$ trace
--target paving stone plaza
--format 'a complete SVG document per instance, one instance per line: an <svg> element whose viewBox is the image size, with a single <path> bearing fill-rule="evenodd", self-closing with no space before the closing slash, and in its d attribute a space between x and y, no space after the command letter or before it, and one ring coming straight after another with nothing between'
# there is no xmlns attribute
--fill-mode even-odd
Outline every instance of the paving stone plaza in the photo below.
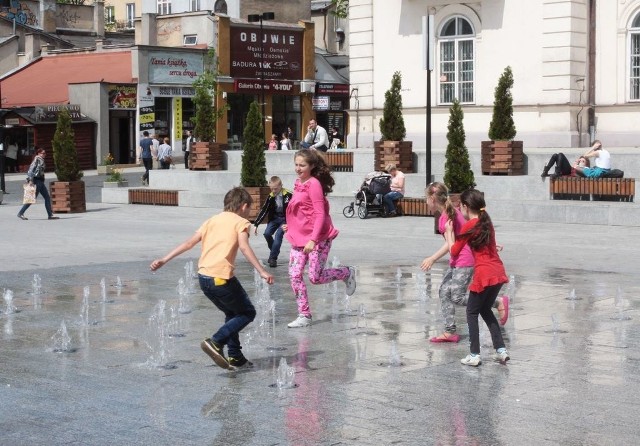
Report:
<svg viewBox="0 0 640 446"><path fill-rule="evenodd" d="M11 193L0 208L2 238L0 288L6 300L0 301L0 445L508 445L635 445L640 432L637 423L640 369L637 265L640 228L494 221L507 273L515 277L516 289L504 335L512 358L506 366L492 362L488 336L481 331L483 363L479 368L465 367L458 361L468 353L468 338L463 307L455 311L462 339L459 344L429 344L428 339L442 331L437 291L446 263L441 260L430 273L421 274L417 265L441 245L442 238L433 234L433 219L420 217L347 219L335 208L331 215L341 232L332 247L331 260L358 267L358 288L353 297L346 298L343 285L309 285L314 325L292 330L285 325L297 316L285 264L288 250L285 242L273 285L264 290L242 255L238 255L238 276L259 310L257 319L243 331L244 354L255 363L254 369L231 372L218 368L200 349L200 341L221 326L222 315L189 280L189 262L197 263L197 249L176 259L156 273L149 272L149 262L192 234L202 221L220 209L159 207L90 203L86 214L61 215L60 221L48 221L41 202L30 209L27 222L16 218L18 205ZM283 357L293 369L293 388L277 388L278 370ZM261 234L250 241L259 258L266 260L268 250ZM63 322L69 337L61 353L60 335ZM13 311L7 311L7 290L11 290Z"/></svg>

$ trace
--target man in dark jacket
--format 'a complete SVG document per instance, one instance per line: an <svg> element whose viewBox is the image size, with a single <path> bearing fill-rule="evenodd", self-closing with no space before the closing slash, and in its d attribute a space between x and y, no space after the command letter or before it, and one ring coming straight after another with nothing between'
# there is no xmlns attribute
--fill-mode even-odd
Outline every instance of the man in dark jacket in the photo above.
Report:
<svg viewBox="0 0 640 446"><path fill-rule="evenodd" d="M253 233L257 234L259 224L268 215L268 223L264 231L264 236L267 242L270 252L268 263L270 267L277 267L277 259L279 255L284 233L281 226L286 223L285 215L287 206L292 196L291 192L283 188L281 180L278 176L272 176L269 182L271 192L265 201L259 213L254 222L255 229Z"/></svg>

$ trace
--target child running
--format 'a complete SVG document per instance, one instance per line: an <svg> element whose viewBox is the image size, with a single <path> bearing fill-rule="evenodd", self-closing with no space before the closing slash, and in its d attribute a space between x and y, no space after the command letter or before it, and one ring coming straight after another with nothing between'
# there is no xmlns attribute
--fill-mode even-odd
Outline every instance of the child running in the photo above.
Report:
<svg viewBox="0 0 640 446"><path fill-rule="evenodd" d="M465 245L457 256L451 255L449 261L449 267L445 272L439 289L440 305L441 314L444 321L444 331L441 335L430 338L430 342L435 343L459 342L460 336L456 333L455 314L455 305L467 306L469 293L468 288L473 275L474 258L469 246ZM435 182L427 187L426 191L427 203L430 209L440 212L438 227L439 232L444 236L446 221L452 221L454 234L456 238L460 236L460 230L466 221L461 212L453 206L448 194L448 188L443 183ZM444 256L450 250L445 239L441 248L432 255L423 260L420 267L424 271L429 271L435 262ZM495 301L493 307L497 309L500 316L499 324L504 325L508 319L509 299L505 295Z"/></svg>
<svg viewBox="0 0 640 446"><path fill-rule="evenodd" d="M154 260L149 267L154 272L175 257L191 249L198 243L202 242L201 254L198 264L199 281L202 291L212 302L219 309L225 314L225 323L213 336L202 341L201 348L218 366L224 369L250 368L253 364L244 357L241 350L239 332L255 319L256 311L243 287L234 275L235 261L238 248L268 284L273 284L273 276L266 271L258 260L249 244L249 228L251 224L247 219L252 199L245 189L237 187L228 191L224 198L224 210L203 223L191 238L180 244L162 258ZM228 350L228 360L223 351L225 344Z"/></svg>
<svg viewBox="0 0 640 446"><path fill-rule="evenodd" d="M510 358L505 346L498 323L491 309L503 284L508 282L503 264L498 254L495 238L495 232L490 218L486 211L486 205L482 193L476 190L467 190L460 195L462 213L468 220L461 228L460 235L456 238L454 230L454 221L448 220L445 226L445 238L452 256L458 256L467 243L471 249L474 259L475 267L471 283L466 312L470 339L470 354L461 360L463 365L477 366L481 364L479 335L478 315L480 315L488 326L497 355L496 359L505 364Z"/></svg>
<svg viewBox="0 0 640 446"><path fill-rule="evenodd" d="M297 300L298 317L287 326L291 328L305 327L311 325L312 317L309 306L307 289L303 277L305 265L309 262L308 272L311 283L322 284L338 280L346 281L346 295L352 295L356 288L355 267L324 268L333 241L340 232L333 226L329 211L329 203L326 196L335 184L328 165L317 150L301 150L295 153L295 170L298 177L295 182L293 196L286 210L286 223L283 227L287 240L293 245L290 252L289 273L292 288Z"/></svg>
<svg viewBox="0 0 640 446"><path fill-rule="evenodd" d="M277 262L283 238L283 232L282 225L286 223L286 210L289 202L292 196L291 192L283 188L281 179L277 176L272 176L268 184L271 191L253 223L255 227L254 234L257 235L258 227L264 218L268 215L268 222L264 232L264 236L267 242L270 252L268 263L270 267L277 267Z"/></svg>

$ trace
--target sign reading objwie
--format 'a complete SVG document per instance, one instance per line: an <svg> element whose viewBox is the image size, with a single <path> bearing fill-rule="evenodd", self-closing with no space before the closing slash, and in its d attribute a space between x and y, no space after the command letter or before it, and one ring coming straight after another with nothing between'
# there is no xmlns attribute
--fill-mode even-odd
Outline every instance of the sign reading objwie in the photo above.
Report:
<svg viewBox="0 0 640 446"><path fill-rule="evenodd" d="M237 78L287 80L302 80L303 50L303 33L301 29L277 29L264 27L262 35L262 44L260 40L261 33L259 27L239 26L232 26L230 32L231 37L230 50L230 73L232 77Z"/></svg>

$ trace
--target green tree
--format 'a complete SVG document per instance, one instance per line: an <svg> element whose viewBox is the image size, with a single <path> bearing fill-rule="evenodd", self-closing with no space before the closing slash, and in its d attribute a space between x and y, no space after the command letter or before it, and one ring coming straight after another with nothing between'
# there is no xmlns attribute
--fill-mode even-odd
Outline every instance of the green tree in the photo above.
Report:
<svg viewBox="0 0 640 446"><path fill-rule="evenodd" d="M192 120L195 124L194 133L199 141L213 143L216 136L216 121L221 118L227 107L216 107L215 103L215 99L217 95L218 87L217 81L219 73L217 60L214 49L210 49L205 56L203 73L198 77L194 83L195 93L193 101L195 106L196 111L195 116Z"/></svg>
<svg viewBox="0 0 640 446"><path fill-rule="evenodd" d="M445 172L443 180L445 184L451 193L460 193L476 185L473 172L471 168L469 156L465 141L466 138L463 123L464 114L459 102L456 98L450 108L450 113L447 137L448 143L445 156Z"/></svg>
<svg viewBox="0 0 640 446"><path fill-rule="evenodd" d="M382 136L382 140L387 141L403 141L406 135L406 130L403 117L402 110L401 83L401 73L397 70L392 77L391 88L385 92L385 98L383 110L383 116L380 120L379 126Z"/></svg>
<svg viewBox="0 0 640 446"><path fill-rule="evenodd" d="M513 99L511 93L511 89L514 83L512 70L510 66L507 66L500 78L497 86L495 90L495 95L492 120L490 124L489 137L492 140L500 140L509 141L514 139L516 135L516 130L513 118Z"/></svg>
<svg viewBox="0 0 640 446"><path fill-rule="evenodd" d="M253 101L250 106L243 132L241 178L241 184L245 187L260 187L267 186L266 173L267 175L266 161L264 153L263 130L263 118L257 101Z"/></svg>
<svg viewBox="0 0 640 446"><path fill-rule="evenodd" d="M75 142L75 136L72 127L72 122L70 114L67 109L63 109L59 114L56 128L52 142L55 170L58 181L67 182L80 180L84 173L80 170Z"/></svg>
<svg viewBox="0 0 640 446"><path fill-rule="evenodd" d="M335 8L333 12L337 17L342 18L348 18L349 0L332 0L331 2Z"/></svg>

